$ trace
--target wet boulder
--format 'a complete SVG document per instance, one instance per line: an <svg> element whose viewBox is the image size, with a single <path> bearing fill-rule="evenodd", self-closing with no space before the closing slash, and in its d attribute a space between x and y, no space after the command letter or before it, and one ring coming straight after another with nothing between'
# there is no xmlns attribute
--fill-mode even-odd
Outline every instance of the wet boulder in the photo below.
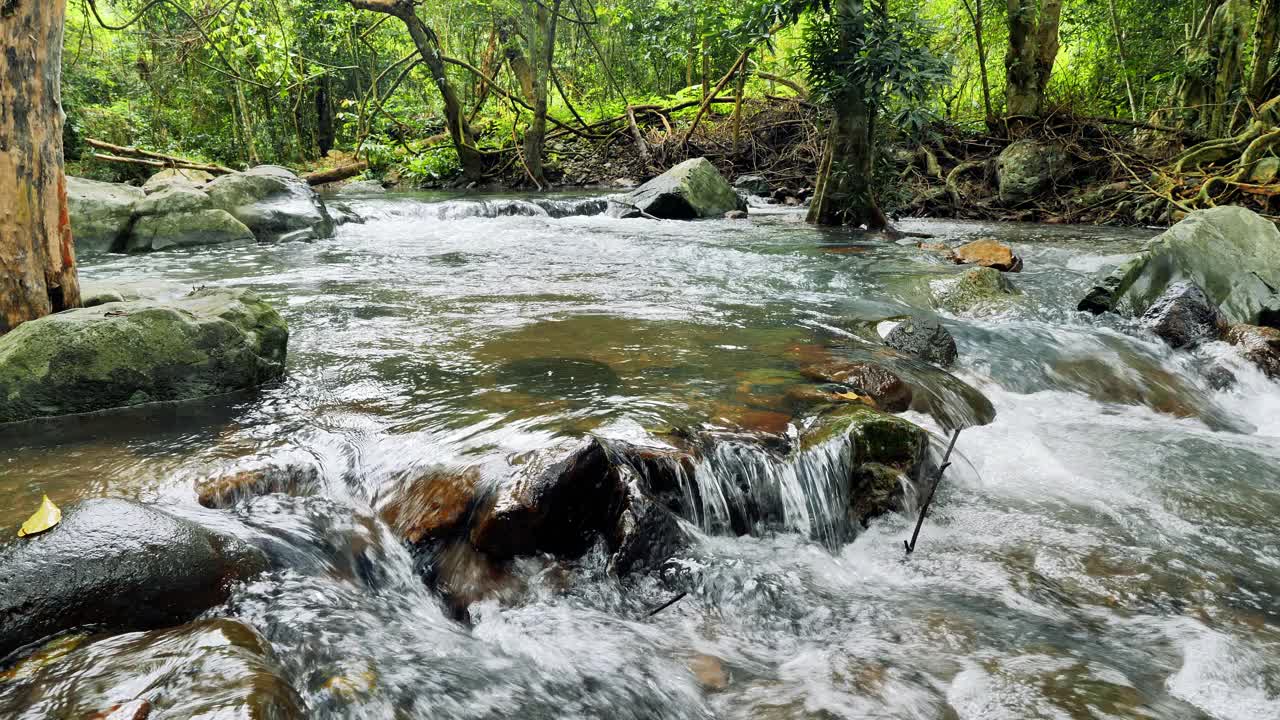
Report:
<svg viewBox="0 0 1280 720"><path fill-rule="evenodd" d="M638 572L655 571L687 545L688 540L675 515L659 501L648 495L645 489L646 482L630 467L623 467L620 471L626 486L626 498L614 531L608 539L611 552L608 569L616 575L623 576Z"/></svg>
<svg viewBox="0 0 1280 720"><path fill-rule="evenodd" d="M733 185L735 189L741 192L760 197L769 197L770 193L770 185L767 179L759 175L743 175L736 178Z"/></svg>
<svg viewBox="0 0 1280 720"><path fill-rule="evenodd" d="M1116 269L1094 287L1080 304L1079 309L1097 313L1129 308L1137 315L1145 314L1174 284L1193 283L1201 288L1211 303L1218 307L1229 324L1280 325L1280 230L1270 221L1245 208L1224 206L1192 213L1161 235L1150 241L1139 255Z"/></svg>
<svg viewBox="0 0 1280 720"><path fill-rule="evenodd" d="M424 473L417 473L394 481L380 491L374 504L383 520L396 532L397 536L411 545L419 545L426 541L442 539L451 536L464 526L480 497L480 474L477 468L452 469L448 468L437 468Z"/></svg>
<svg viewBox="0 0 1280 720"><path fill-rule="evenodd" d="M303 700L287 680L268 642L250 626L237 620L219 618L201 620L174 628L106 637L71 636L51 643L52 647L19 661L10 683L0 683L0 715L13 718L44 717L122 720L173 718L256 718L276 720L300 720L307 717Z"/></svg>
<svg viewBox="0 0 1280 720"><path fill-rule="evenodd" d="M987 238L968 243L954 250L952 257L957 264L973 265L992 268L1000 271L1017 273L1023 270L1023 262L1021 258L1013 253L1011 248L993 239Z"/></svg>
<svg viewBox="0 0 1280 720"><path fill-rule="evenodd" d="M880 364L869 362L843 362L835 360L831 362L808 366L802 370L802 374L812 380L840 385L857 395L869 397L878 408L890 412L903 412L911 408L913 396L912 388L896 373Z"/></svg>
<svg viewBox="0 0 1280 720"><path fill-rule="evenodd" d="M1244 325L1234 325L1227 331L1227 339L1231 344L1237 346L1245 357L1271 378L1280 380L1280 331L1274 328Z"/></svg>
<svg viewBox="0 0 1280 720"><path fill-rule="evenodd" d="M248 290L205 289L176 300L116 302L54 314L24 324L0 337L0 422L94 411L161 401L188 400L251 388L284 375L288 330L280 314Z"/></svg>
<svg viewBox="0 0 1280 720"><path fill-rule="evenodd" d="M521 457L514 470L479 507L472 520L470 538L473 546L497 560L546 553L563 557L579 557L600 538L613 532L625 501L626 489L602 442L594 437L562 444Z"/></svg>
<svg viewBox="0 0 1280 720"><path fill-rule="evenodd" d="M259 242L274 242L282 240L315 239L332 237L334 225L326 207L312 188L304 181L285 168L267 165L217 178L205 188L216 207L229 213L250 229Z"/></svg>
<svg viewBox="0 0 1280 720"><path fill-rule="evenodd" d="M1007 205L1019 205L1027 202L1049 190L1072 171L1071 158L1065 147L1061 143L1030 140L1019 140L1006 147L997 158L997 172L1000 201Z"/></svg>
<svg viewBox="0 0 1280 720"><path fill-rule="evenodd" d="M230 587L259 573L267 566L263 554L239 540L215 532L151 506L115 499L87 500L64 510L62 523L43 533L28 538L13 538L0 548L0 656L48 636L85 626L121 631L161 628L189 621L209 609L226 601Z"/></svg>
<svg viewBox="0 0 1280 720"><path fill-rule="evenodd" d="M627 194L614 198L610 213L617 217L627 218L646 217L683 220L719 217L733 210L746 210L745 204L712 163L704 158L695 158L683 162Z"/></svg>
<svg viewBox="0 0 1280 720"><path fill-rule="evenodd" d="M977 316L997 314L1008 309L1019 293L1010 281L999 271L992 268L980 267L968 271L956 278L930 283L934 301L937 306L953 313Z"/></svg>
<svg viewBox="0 0 1280 720"><path fill-rule="evenodd" d="M958 359L958 351L956 341L949 331L936 319L920 316L913 316L898 322L882 324L884 342L891 348L929 363L943 367L951 366Z"/></svg>
<svg viewBox="0 0 1280 720"><path fill-rule="evenodd" d="M123 246L133 215L134 205L145 196L142 190L126 185L94 181L67 175L66 186L69 213L77 252L84 254L113 252Z"/></svg>
<svg viewBox="0 0 1280 720"><path fill-rule="evenodd" d="M1173 284L1147 311L1142 318L1142 324L1174 348L1193 347L1201 343L1218 339L1227 330L1227 324L1218 309L1198 286L1190 282Z"/></svg>

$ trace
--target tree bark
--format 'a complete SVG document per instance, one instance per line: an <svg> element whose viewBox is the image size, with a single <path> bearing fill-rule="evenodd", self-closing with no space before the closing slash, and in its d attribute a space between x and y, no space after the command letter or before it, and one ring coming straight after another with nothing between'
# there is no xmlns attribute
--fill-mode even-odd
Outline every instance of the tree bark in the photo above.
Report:
<svg viewBox="0 0 1280 720"><path fill-rule="evenodd" d="M984 108L988 121L995 117L991 96L990 83L988 75L987 62L988 55L984 35L984 9L982 0L975 0L972 4L967 0L962 0L965 9L969 16L974 29L975 47L978 58L981 86L983 94Z"/></svg>
<svg viewBox="0 0 1280 720"><path fill-rule="evenodd" d="M1008 0L1009 46L1006 56L1007 110L1010 116L1040 116L1044 111L1045 93L1059 49L1059 30L1063 0Z"/></svg>
<svg viewBox="0 0 1280 720"><path fill-rule="evenodd" d="M1267 99L1267 87L1271 74L1271 63L1277 48L1280 31L1280 0L1263 0L1258 10L1254 33L1254 57L1250 73L1249 98L1255 107L1263 104Z"/></svg>
<svg viewBox="0 0 1280 720"><path fill-rule="evenodd" d="M887 227L887 221L877 204L872 187L874 148L874 126L878 107L861 82L851 82L835 101L834 116L829 125L814 195L807 218L808 222L821 225L845 225L875 230ZM840 43L848 49L865 29L863 0L839 0Z"/></svg>
<svg viewBox="0 0 1280 720"><path fill-rule="evenodd" d="M533 100L534 110L533 119L525 135L524 143L525 165L539 188L548 186L543 169L543 151L545 142L548 106L549 81L554 55L556 32L561 0L552 0L549 8L540 0L536 0L533 13L535 26L531 32L534 72Z"/></svg>
<svg viewBox="0 0 1280 720"><path fill-rule="evenodd" d="M1215 15L1213 34L1213 50L1216 56L1216 72L1214 77L1212 110L1209 116L1209 133L1211 137L1224 137L1232 133L1231 121L1234 111L1232 96L1240 86L1243 74L1243 48L1245 40L1247 19L1251 10L1248 0L1226 0Z"/></svg>
<svg viewBox="0 0 1280 720"><path fill-rule="evenodd" d="M348 0L352 7L387 14L400 19L405 25L423 61L440 91L445 108L446 124L450 137L457 152L464 175L471 180L482 178L484 170L483 156L475 147L470 127L464 116L461 102L447 76L444 60L435 34L416 15L413 0Z"/></svg>
<svg viewBox="0 0 1280 720"><path fill-rule="evenodd" d="M502 18L498 23L498 29L499 37L508 66L519 84L524 98L531 105L536 104L535 89L535 72L520 43L520 37L515 31L516 22L509 18ZM544 12L539 4L539 12Z"/></svg>
<svg viewBox="0 0 1280 720"><path fill-rule="evenodd" d="M81 305L81 300L67 203L63 153L63 116L60 99L61 60L66 3L46 0L0 0L0 97L0 335L27 321Z"/></svg>

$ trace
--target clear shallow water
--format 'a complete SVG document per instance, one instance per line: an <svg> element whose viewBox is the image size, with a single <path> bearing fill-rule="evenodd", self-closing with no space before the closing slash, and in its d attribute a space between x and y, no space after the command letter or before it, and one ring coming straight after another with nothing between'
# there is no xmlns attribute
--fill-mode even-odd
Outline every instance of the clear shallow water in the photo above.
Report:
<svg viewBox="0 0 1280 720"><path fill-rule="evenodd" d="M357 201L366 224L344 226L333 241L87 259L81 273L89 282L138 282L179 294L201 284L252 287L283 311L291 327L289 378L257 395L191 407L127 413L9 432L0 441L0 517L20 520L46 491L57 503L110 494L163 502L180 513L292 549L299 563L239 590L227 611L260 631L315 717L494 718L1280 718L1280 386L1239 365L1235 391L1211 392L1198 368L1225 347L1177 354L1114 318L1093 319L1071 310L1095 273L1126 258L1147 234L1088 228L908 222L902 228L951 240L995 234L1024 256L1023 299L1007 313L978 319L944 317L960 345L959 376L985 392L1000 413L994 425L967 430L915 556L901 557L913 518L890 515L835 552L802 532L739 538L704 536L680 561L692 595L651 620L644 613L671 595L656 578L620 582L607 576L602 555L567 567L530 559L516 568L523 587L514 604L480 603L468 628L451 620L371 508L380 487L433 466L488 462L585 432L630 436L705 423L773 430L791 419L786 394L815 348L845 346L876 321L927 305L929 284L959 271L904 241L808 228L796 213L758 213L751 222L661 223L592 217L551 218L528 208L470 216L476 206L423 197ZM198 508L191 488L203 476L269 462L315 464L324 490L310 498L264 497L228 514ZM934 419L913 413L911 419L940 432Z"/></svg>

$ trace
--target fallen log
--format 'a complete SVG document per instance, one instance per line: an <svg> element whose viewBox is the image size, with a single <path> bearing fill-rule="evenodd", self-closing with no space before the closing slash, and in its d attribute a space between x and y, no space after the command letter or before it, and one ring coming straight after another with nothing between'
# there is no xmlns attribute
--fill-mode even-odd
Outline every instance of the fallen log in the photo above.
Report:
<svg viewBox="0 0 1280 720"><path fill-rule="evenodd" d="M370 165L365 161L360 161L352 164L313 172L301 176L310 186L316 186L347 179L355 176L367 170Z"/></svg>
<svg viewBox="0 0 1280 720"><path fill-rule="evenodd" d="M104 153L95 152L92 156L96 159L108 162L114 162L127 164L142 165L164 169L181 169L206 171L212 174L225 174L235 171L217 170L215 167L196 163L167 161L143 158L135 158L125 157Z"/></svg>
<svg viewBox="0 0 1280 720"><path fill-rule="evenodd" d="M97 149L107 151L105 156L95 153L95 157L118 162L129 162L129 159L122 156L133 156L162 162L142 162L134 163L164 167L171 167L187 169L201 170L215 174L230 174L236 171L225 166L195 162L188 159L141 149L136 147L116 145L92 138L84 138L85 143Z"/></svg>

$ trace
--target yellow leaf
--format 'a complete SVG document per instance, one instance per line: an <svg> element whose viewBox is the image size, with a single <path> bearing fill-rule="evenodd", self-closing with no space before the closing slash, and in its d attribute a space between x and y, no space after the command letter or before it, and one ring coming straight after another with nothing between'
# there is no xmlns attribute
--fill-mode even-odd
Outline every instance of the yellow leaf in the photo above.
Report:
<svg viewBox="0 0 1280 720"><path fill-rule="evenodd" d="M18 537L25 537L45 532L60 523L62 516L61 510L44 495L40 508L20 527Z"/></svg>

